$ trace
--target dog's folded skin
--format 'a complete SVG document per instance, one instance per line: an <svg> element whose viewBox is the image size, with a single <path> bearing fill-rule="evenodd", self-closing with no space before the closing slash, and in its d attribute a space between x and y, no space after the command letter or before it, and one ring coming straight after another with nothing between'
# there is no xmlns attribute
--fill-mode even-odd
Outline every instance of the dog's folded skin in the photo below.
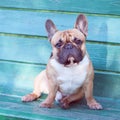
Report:
<svg viewBox="0 0 120 120"><path fill-rule="evenodd" d="M79 100L84 96L85 96L88 105L90 109L102 109L102 106L94 99L93 94L93 86L94 72L93 67L86 49L85 40L87 33L88 25L86 17L82 14L78 16L75 25L76 26L72 29L63 31L58 31L55 26L53 22L51 20L47 20L46 23L46 29L48 33L48 39L50 40L52 47L52 53L47 65L46 69L39 74L36 78L34 84L34 89L33 93L27 95L22 98L22 102L26 102L35 100L40 97L42 92L47 93L48 95L46 99L39 105L42 107L52 108L54 101L55 100L60 103L61 107L67 109L65 108L69 108L70 103Z"/></svg>

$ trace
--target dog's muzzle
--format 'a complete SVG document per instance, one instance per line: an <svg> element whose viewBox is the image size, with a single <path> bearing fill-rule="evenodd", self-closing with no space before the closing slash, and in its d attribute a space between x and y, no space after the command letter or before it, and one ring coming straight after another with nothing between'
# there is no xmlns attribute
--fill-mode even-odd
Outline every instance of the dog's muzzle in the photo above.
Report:
<svg viewBox="0 0 120 120"><path fill-rule="evenodd" d="M71 43L66 43L60 51L59 50L58 57L58 62L62 64L67 65L78 63L81 61L83 57L82 56L82 50L81 52L80 48L78 48Z"/></svg>

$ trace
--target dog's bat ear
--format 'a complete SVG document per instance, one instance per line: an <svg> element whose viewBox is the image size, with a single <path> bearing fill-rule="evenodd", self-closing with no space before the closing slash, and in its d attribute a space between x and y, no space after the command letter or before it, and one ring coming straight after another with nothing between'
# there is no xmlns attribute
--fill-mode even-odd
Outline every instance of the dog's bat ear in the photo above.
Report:
<svg viewBox="0 0 120 120"><path fill-rule="evenodd" d="M86 36L87 36L88 32L88 23L85 15L83 14L81 14L77 17L75 25L75 28L79 30Z"/></svg>
<svg viewBox="0 0 120 120"><path fill-rule="evenodd" d="M46 22L45 26L48 34L48 38L51 42L51 39L57 30L56 27L52 21L53 20L48 19Z"/></svg>

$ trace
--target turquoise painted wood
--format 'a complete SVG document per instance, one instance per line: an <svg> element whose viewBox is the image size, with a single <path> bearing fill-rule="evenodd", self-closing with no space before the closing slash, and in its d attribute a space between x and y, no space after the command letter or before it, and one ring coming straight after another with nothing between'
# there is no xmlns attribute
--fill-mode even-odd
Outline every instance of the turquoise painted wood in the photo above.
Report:
<svg viewBox="0 0 120 120"><path fill-rule="evenodd" d="M54 108L50 109L42 109L38 107L40 100L36 101L38 102L33 102L25 104L21 103L18 97L9 97L1 96L2 99L6 98L5 101L0 102L3 104L0 104L0 113L3 113L5 116L4 112L8 113L7 115L16 117L20 118L29 119L35 120L33 119L44 120L75 120L73 119L84 120L119 120L120 118L120 112L119 108L120 106L120 102L116 100L112 99L108 100L109 99L97 98L101 102L102 102L105 107L105 109L100 111L96 111L90 110L86 107L84 103L80 105L81 104L72 104L72 105L71 109L67 110L61 110L57 104L55 104ZM5 108L7 109L4 109Z"/></svg>
<svg viewBox="0 0 120 120"><path fill-rule="evenodd" d="M54 0L55 1L49 0L5 0L1 0L0 5L0 6L4 7L13 8L18 8L22 9L21 8L37 10L50 10L61 11L78 12L92 13L93 15L93 13L98 14L105 14L109 15L107 14L114 15L120 15L120 1L118 0L96 0L92 1L88 0L84 0L84 3L83 0Z"/></svg>
<svg viewBox="0 0 120 120"><path fill-rule="evenodd" d="M0 51L2 51L0 57L1 60L8 60L22 62L38 64L47 64L47 62L50 56L51 52L51 46L48 40L46 39L41 38L37 39L33 38L20 38L16 37L0 36ZM110 45L88 42L87 44L87 48L89 53L95 69L100 70L105 70L117 72L120 72L120 46L118 45ZM112 59L115 58L117 59ZM9 54L8 52L9 50Z"/></svg>
<svg viewBox="0 0 120 120"><path fill-rule="evenodd" d="M78 14L68 14L58 13L40 12L21 11L11 10L0 10L0 32L5 33L22 34L31 35L44 36L48 35L46 34L45 25L45 21L48 19L52 19L56 25L58 29L62 30L69 29L73 28L76 18ZM88 37L87 39L91 41L94 41L118 43L120 44L120 41L118 40L120 37L120 36L119 32L115 32L120 29L120 19L119 17L103 16L98 16L88 15L89 29L88 33Z"/></svg>
<svg viewBox="0 0 120 120"><path fill-rule="evenodd" d="M7 62L3 61L5 62L0 62L0 93L9 95L22 96L30 92L32 92L33 88L33 85L34 79L38 73L42 71L46 67L45 65L41 65L25 64L21 63ZM95 78L94 83L95 81L94 90L94 95L97 96L105 97L118 98L120 99L120 86L119 88L120 82L120 74L115 73L117 74L112 73L104 72L95 71Z"/></svg>
<svg viewBox="0 0 120 120"><path fill-rule="evenodd" d="M94 1L86 0L47 0L0 0L0 120L41 120L82 120L120 120L120 29L120 0L92 0ZM26 94L32 92L33 88L33 81L36 75L41 71L46 68L47 62L51 53L51 47L49 42L47 39L47 34L44 26L46 19L52 19L56 25L59 30L72 29L76 18L79 13L84 13L87 15L89 24L87 42L87 49L89 53L95 69L94 90L94 95L97 100L104 106L104 110L98 111L90 110L87 106L85 101L83 100L80 102L72 104L70 109L66 110L61 109L56 102L54 108L48 109L39 108L39 104L47 97L44 93L41 98L36 101L28 103L21 103L21 97Z"/></svg>

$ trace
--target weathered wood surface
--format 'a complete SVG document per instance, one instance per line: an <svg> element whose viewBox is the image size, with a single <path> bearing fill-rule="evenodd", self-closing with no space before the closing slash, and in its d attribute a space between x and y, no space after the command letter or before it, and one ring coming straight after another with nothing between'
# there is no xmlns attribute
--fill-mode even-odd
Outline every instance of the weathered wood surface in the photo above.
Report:
<svg viewBox="0 0 120 120"><path fill-rule="evenodd" d="M56 103L54 107L55 108L49 109L45 108L43 109L39 108L39 103L43 100L38 100L37 102L25 103L24 104L21 102L19 97L13 97L9 96L9 97L1 95L0 106L0 113L1 113L5 116L0 116L0 118L4 118L11 119L9 118L11 117L7 118L7 116L10 116L14 118L16 120L15 117L27 119L38 120L73 120L77 119L78 120L114 120L119 120L120 118L120 102L117 102L119 101L112 99L108 99L110 100L103 98L95 98L97 99L102 103L105 108L104 110L96 111L87 109L89 108L84 104L79 104L81 103L73 104L72 104L70 109L68 110L64 110L60 108ZM5 118L3 117L6 116Z"/></svg>
<svg viewBox="0 0 120 120"><path fill-rule="evenodd" d="M120 29L120 0L96 0L92 1L86 0L82 1L82 0L31 0L0 0L0 120L12 119L16 120L23 119L31 119L62 120L75 120L73 119L82 120L120 120ZM87 40L87 49L89 53L95 69L94 95L101 103L104 107L104 110L98 111L89 110L85 104L73 104L69 110L62 110L56 103L54 108L50 109L45 109L39 108L39 103L46 97L44 96L37 101L31 103L23 104L20 99L23 95L28 93L32 91L33 87L33 81L36 75L45 68L48 60L51 53L51 47L49 41L47 41L47 36L46 31L44 25L47 18L52 19L56 25L59 30L69 29L73 28L74 23L76 18L79 13L84 13L87 15L89 24L89 29Z"/></svg>
<svg viewBox="0 0 120 120"><path fill-rule="evenodd" d="M28 64L24 63L20 63L1 61L0 64L0 93L4 94L13 95L23 96L25 94L32 92L34 79L36 75L44 69L45 69L46 66L44 65ZM115 74L107 72L103 72L95 71L95 78L94 95L97 96L107 97L116 98L120 98L120 89L119 85L120 83L119 77L120 79L120 74Z"/></svg>
<svg viewBox="0 0 120 120"><path fill-rule="evenodd" d="M81 12L95 14L99 14L116 15L120 15L120 1L118 0L95 0L91 2L90 0L63 0L65 1L61 0L5 0L1 2L0 1L0 6L4 8L4 7L11 8L27 9L28 11L29 9L36 10L48 10L48 11L52 10L57 11L74 12Z"/></svg>
<svg viewBox="0 0 120 120"><path fill-rule="evenodd" d="M49 41L47 39L41 38L37 39L33 38L20 38L16 37L0 36L0 49L1 53L0 58L2 60L8 60L22 62L37 64L46 64L50 56L52 49L51 51L51 46ZM120 49L119 45L110 45L102 44L91 42L87 42L87 49L93 62L94 66L95 69L100 70L105 70L117 72L119 71L120 73ZM9 55L8 53L9 50ZM114 59L115 58L117 59Z"/></svg>
<svg viewBox="0 0 120 120"><path fill-rule="evenodd" d="M67 29L71 29L75 26L74 25L77 15L80 13L74 14L59 13L41 12L22 11L14 10L0 10L0 19L1 17L0 24L0 32L3 33L21 34L39 36L46 36L45 23L46 20L48 19L52 19L56 25L58 29L63 30ZM118 40L120 37L120 36L119 32L115 32L120 29L120 22L119 17L105 16L99 16L87 15L89 24L88 32L88 36L87 40L91 41L108 42L115 43L119 43L120 45L120 41Z"/></svg>

